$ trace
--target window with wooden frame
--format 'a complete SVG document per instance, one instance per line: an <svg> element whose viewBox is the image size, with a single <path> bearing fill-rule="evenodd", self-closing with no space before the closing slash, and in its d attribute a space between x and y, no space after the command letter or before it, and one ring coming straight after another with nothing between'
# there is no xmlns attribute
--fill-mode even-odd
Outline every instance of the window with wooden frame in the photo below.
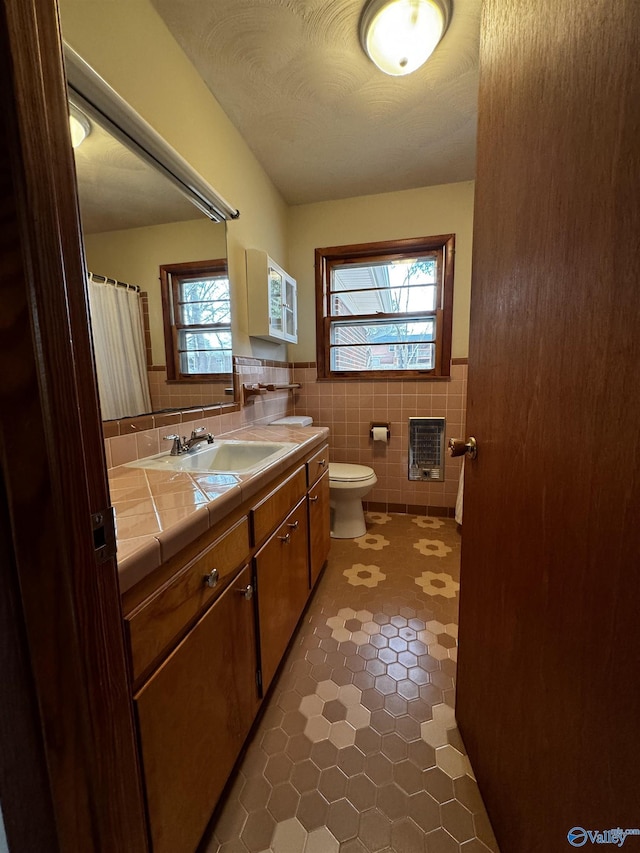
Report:
<svg viewBox="0 0 640 853"><path fill-rule="evenodd" d="M402 378L422 376L438 378L450 376L455 234L316 249L316 278L317 360L319 378Z"/></svg>
<svg viewBox="0 0 640 853"><path fill-rule="evenodd" d="M226 258L214 260L160 266L167 374L169 380L185 380L230 379L232 374L232 345L230 289Z"/></svg>

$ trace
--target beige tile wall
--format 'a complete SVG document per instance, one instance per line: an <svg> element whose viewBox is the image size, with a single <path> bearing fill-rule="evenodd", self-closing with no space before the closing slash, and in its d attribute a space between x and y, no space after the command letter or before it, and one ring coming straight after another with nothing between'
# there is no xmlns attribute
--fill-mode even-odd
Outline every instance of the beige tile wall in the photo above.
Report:
<svg viewBox="0 0 640 853"><path fill-rule="evenodd" d="M454 364L450 381L429 381L425 380L397 381L372 380L364 381L316 381L316 368L312 365L293 365L293 381L302 383L302 389L294 393L294 409L296 414L310 414L315 423L330 428L331 461L350 462L371 466L376 472L378 483L366 499L367 503L418 507L451 508L455 506L461 461L447 457L445 465L445 481L441 483L415 482L408 480L408 418L415 416L446 417L446 438L464 436L467 364ZM373 442L369 434L370 421L389 422L391 434L388 444Z"/></svg>
<svg viewBox="0 0 640 853"><path fill-rule="evenodd" d="M231 386L231 381L211 383L167 383L167 375L165 366L156 367L148 371L149 387L153 411L168 408L178 408L194 406L207 406L212 400L228 402L233 402L233 394L227 395L224 388Z"/></svg>

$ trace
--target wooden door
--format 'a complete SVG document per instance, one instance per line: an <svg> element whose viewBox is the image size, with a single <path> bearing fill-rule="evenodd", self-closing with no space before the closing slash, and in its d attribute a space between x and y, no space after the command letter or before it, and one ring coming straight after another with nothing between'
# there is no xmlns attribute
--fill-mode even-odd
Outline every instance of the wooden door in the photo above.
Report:
<svg viewBox="0 0 640 853"><path fill-rule="evenodd" d="M310 489L308 495L309 521L309 581L310 589L314 587L322 568L328 557L330 545L330 508L329 473L327 469L320 479Z"/></svg>
<svg viewBox="0 0 640 853"><path fill-rule="evenodd" d="M105 546L96 559L101 533L93 531L96 516L110 516L104 450L89 331L85 279L56 4L53 0L4 0L0 6L0 212L0 498L0 680L3 685L3 710L0 716L0 799L9 848L14 853L61 851L146 851L147 842L131 702L126 669L115 555Z"/></svg>
<svg viewBox="0 0 640 853"><path fill-rule="evenodd" d="M248 565L222 594L136 697L149 816L154 853L192 853L196 848L248 733L258 707L255 626L253 602L242 593L252 579Z"/></svg>
<svg viewBox="0 0 640 853"><path fill-rule="evenodd" d="M307 503L305 498L295 508L255 557L259 622L260 660L263 691L267 691L309 596Z"/></svg>
<svg viewBox="0 0 640 853"><path fill-rule="evenodd" d="M640 7L636 0L560 0L486 0L482 38L467 434L478 438L478 458L466 465L462 565L457 718L503 853L571 850L566 833L575 826L590 830L637 827L640 780L640 692L636 685L640 664L640 523L640 452L638 448L640 336Z"/></svg>

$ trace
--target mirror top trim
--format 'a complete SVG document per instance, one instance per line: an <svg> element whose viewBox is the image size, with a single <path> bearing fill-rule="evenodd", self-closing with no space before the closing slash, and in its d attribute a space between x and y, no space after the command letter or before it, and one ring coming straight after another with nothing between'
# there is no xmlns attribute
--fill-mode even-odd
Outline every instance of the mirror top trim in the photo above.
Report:
<svg viewBox="0 0 640 853"><path fill-rule="evenodd" d="M239 218L239 212L214 190L191 166L181 155L177 152L76 52L64 41L64 55L69 101L79 109L108 130L123 144L161 172L202 212L213 221L218 222Z"/></svg>
<svg viewBox="0 0 640 853"><path fill-rule="evenodd" d="M191 408L179 409L179 408L153 412L131 417L111 420L102 422L104 439L125 435L137 434L142 431L167 427L205 418L215 417L240 411L239 403L234 402L220 403Z"/></svg>

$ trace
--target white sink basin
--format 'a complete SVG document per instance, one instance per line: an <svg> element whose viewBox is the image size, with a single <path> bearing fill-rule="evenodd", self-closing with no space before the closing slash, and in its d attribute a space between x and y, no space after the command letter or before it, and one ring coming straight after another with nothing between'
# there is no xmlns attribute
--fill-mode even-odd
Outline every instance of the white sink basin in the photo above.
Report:
<svg viewBox="0 0 640 853"><path fill-rule="evenodd" d="M229 440L217 440L211 445L202 445L193 451L174 456L167 452L127 463L128 467L134 467L157 470L164 470L191 473L218 473L247 474L254 473L275 462L297 446L295 443L255 441Z"/></svg>

